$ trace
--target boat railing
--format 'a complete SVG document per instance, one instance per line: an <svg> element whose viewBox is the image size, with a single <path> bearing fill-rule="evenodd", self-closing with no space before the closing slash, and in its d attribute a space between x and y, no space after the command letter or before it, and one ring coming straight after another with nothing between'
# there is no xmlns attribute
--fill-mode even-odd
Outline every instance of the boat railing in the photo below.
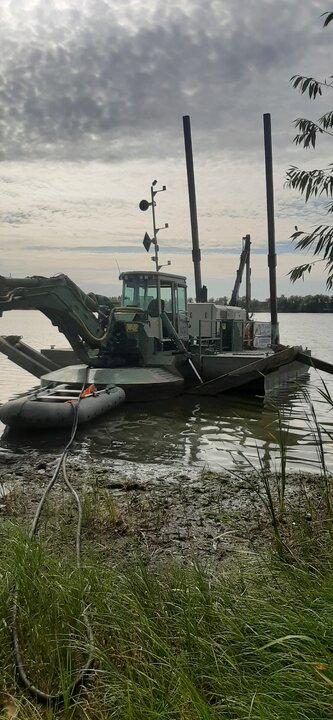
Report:
<svg viewBox="0 0 333 720"><path fill-rule="evenodd" d="M199 358L200 363L202 355L207 354L215 354L227 351L240 351L243 347L244 322L241 320L213 319L199 319L199 334L194 349Z"/></svg>

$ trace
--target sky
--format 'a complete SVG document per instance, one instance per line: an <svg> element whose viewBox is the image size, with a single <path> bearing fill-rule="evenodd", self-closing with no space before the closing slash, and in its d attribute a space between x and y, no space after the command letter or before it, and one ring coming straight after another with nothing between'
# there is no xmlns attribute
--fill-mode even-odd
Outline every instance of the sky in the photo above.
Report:
<svg viewBox="0 0 333 720"><path fill-rule="evenodd" d="M268 298L267 232L263 138L263 113L271 113L273 143L278 295L326 293L323 267L320 263L306 280L291 285L287 272L305 259L289 242L295 226L307 230L327 220L325 200L310 201L305 207L303 197L285 188L286 169L291 165L308 168L328 166L330 138L321 138L316 151L304 151L293 144L296 117L317 118L331 107L329 94L312 102L291 87L290 76L300 74L323 79L331 74L333 24L324 29L321 14L332 8L323 0L200 0L89 0L0 0L0 274L14 276L68 274L81 288L110 295L120 295L119 270L155 268L142 243L144 232L152 233L151 213L138 210L140 199L150 199L150 184L157 179L156 189L168 188L156 196L156 218L158 226L170 225L159 233L160 263L171 261L170 271L188 276L189 295L194 295L190 223L182 119L185 114L191 117L200 245L202 253L202 279L208 288L208 296L231 296L244 234L251 234L252 295L258 298Z"/></svg>

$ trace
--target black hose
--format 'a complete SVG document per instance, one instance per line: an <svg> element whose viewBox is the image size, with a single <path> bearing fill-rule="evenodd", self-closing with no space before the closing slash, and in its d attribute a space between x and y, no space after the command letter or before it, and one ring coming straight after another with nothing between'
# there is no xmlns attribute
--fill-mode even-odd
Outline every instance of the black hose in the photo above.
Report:
<svg viewBox="0 0 333 720"><path fill-rule="evenodd" d="M66 461L69 450L75 438L78 425L78 417L80 398L76 403L72 402L71 405L73 409L73 422L70 438L58 462L52 477L43 494L36 511L29 534L29 541L37 534L39 521L45 501L55 483L62 468L65 484L73 496L77 505L78 513L78 518L76 536L76 555L77 565L80 569L81 559L81 539L82 517L82 507L78 494L69 481L66 468ZM17 630L18 588L18 582L15 583L14 597L12 611L12 627L14 654L17 672L20 680L30 694L40 702L47 704L56 704L64 702L65 697L65 693L61 692L53 694L46 693L35 686L31 680L27 677L23 663L20 650ZM92 669L93 661L93 633L85 610L83 610L83 617L86 629L89 645L89 655L86 663L66 692L66 697L72 696L79 686L81 686L85 678ZM89 368L87 367L85 373L85 378L82 387L82 392L87 383Z"/></svg>

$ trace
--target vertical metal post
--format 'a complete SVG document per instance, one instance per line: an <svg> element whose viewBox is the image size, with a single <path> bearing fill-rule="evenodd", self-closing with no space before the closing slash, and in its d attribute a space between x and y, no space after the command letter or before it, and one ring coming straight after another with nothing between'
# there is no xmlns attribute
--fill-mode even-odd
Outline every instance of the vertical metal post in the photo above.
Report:
<svg viewBox="0 0 333 720"><path fill-rule="evenodd" d="M157 184L155 180L151 187L151 205L152 211L153 233L153 240L155 251L155 263L157 275L156 279L157 297L158 316L159 322L159 338L162 343L163 337L162 323L161 316L161 296L160 285L159 270L158 255L159 247L157 243L157 232L155 214L155 199L156 191L154 191L154 185Z"/></svg>
<svg viewBox="0 0 333 720"><path fill-rule="evenodd" d="M163 328L161 314L162 310L161 303L161 293L160 280L160 276L158 272L156 277L157 297L158 312L159 326L159 338L162 343L163 337Z"/></svg>
<svg viewBox="0 0 333 720"><path fill-rule="evenodd" d="M265 165L266 175L266 188L267 210L268 246L268 262L269 272L270 294L271 330L271 341L273 345L279 342L279 333L277 311L276 265L275 240L274 205L273 172L272 153L271 128L271 117L269 113L263 114L264 130Z"/></svg>
<svg viewBox="0 0 333 720"><path fill-rule="evenodd" d="M189 199L192 236L192 258L194 266L196 302L200 302L201 300L202 287L201 272L201 253L199 245L199 239L197 213L195 185L191 134L190 117L188 116L183 116L183 126L187 172Z"/></svg>
<svg viewBox="0 0 333 720"><path fill-rule="evenodd" d="M250 248L251 244L250 235L246 235L245 240L248 250L246 258L245 274L246 294L246 302L245 306L246 312L246 319L248 319L250 313L251 291L251 278L250 255Z"/></svg>
<svg viewBox="0 0 333 720"><path fill-rule="evenodd" d="M158 262L158 253L159 247L157 243L157 232L156 228L155 211L155 199L154 201L155 195L154 187L152 184L151 189L151 206L152 210L153 232L153 241L155 249L155 261L156 269L157 273L159 271Z"/></svg>
<svg viewBox="0 0 333 720"><path fill-rule="evenodd" d="M202 370L201 366L202 352L202 322L200 318L199 323L199 357L200 369L200 373Z"/></svg>

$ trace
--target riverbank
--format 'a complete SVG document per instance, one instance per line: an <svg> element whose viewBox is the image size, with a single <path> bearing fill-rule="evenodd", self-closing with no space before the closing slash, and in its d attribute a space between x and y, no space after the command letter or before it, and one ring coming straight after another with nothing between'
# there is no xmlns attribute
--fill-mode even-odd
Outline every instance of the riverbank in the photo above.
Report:
<svg viewBox="0 0 333 720"><path fill-rule="evenodd" d="M139 552L149 563L164 562L171 558L184 562L189 561L194 557L210 566L218 566L231 560L234 552L253 552L266 549L274 537L272 526L272 514L268 506L267 489L260 470L240 468L236 471L219 473L202 470L195 474L171 472L169 467L150 476L138 465L127 466L126 474L119 471L112 461L105 460L97 465L74 455L67 460L68 477L81 498L83 513L83 538L88 544L96 547L104 557L124 556ZM0 520L13 522L27 528L31 522L43 492L57 465L54 456L44 455L42 460L36 451L19 454L2 450L0 454ZM303 473L293 473L284 478L284 506L279 499L282 477L271 473L268 478L280 530L289 544L293 528L291 517L309 525L318 521L316 514L324 488L320 476ZM63 542L64 533L73 537L76 520L76 506L63 481L61 472L55 486L48 498L41 520L44 535L53 535L57 542L57 525Z"/></svg>
<svg viewBox="0 0 333 720"><path fill-rule="evenodd" d="M237 718L256 720L331 718L333 675L331 667L333 605L332 520L328 518L331 477L298 473L286 477L241 469L227 473L200 472L196 476L159 471L159 477L147 477L137 465L124 475L109 460L96 465L70 455L67 465L69 479L79 493L83 510L81 568L76 566L75 551L77 513L75 504L59 478L43 510L38 538L26 545L27 532L42 494L56 467L56 458L35 452L15 453L0 451L0 577L0 675L0 717L21 720L148 720L215 720ZM15 674L11 630L14 583L19 585L17 627L24 667L29 679L45 693L63 693L62 704L46 708L23 690ZM92 650L93 671L71 700L68 690ZM90 644L86 638L89 626L94 634Z"/></svg>

